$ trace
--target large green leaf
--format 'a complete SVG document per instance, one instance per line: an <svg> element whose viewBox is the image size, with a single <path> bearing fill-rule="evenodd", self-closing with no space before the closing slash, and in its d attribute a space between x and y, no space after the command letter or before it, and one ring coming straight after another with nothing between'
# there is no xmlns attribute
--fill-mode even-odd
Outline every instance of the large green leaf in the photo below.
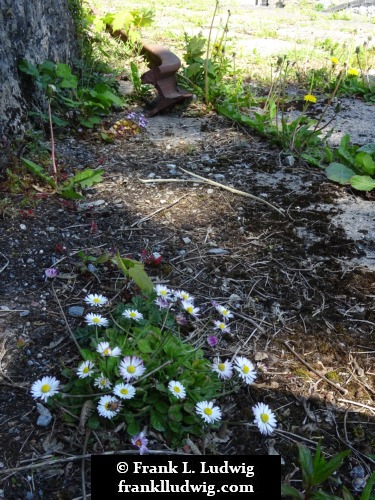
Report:
<svg viewBox="0 0 375 500"><path fill-rule="evenodd" d="M370 191L374 189L375 189L375 179L371 178L370 176L356 175L350 179L350 183L353 188L360 191Z"/></svg>
<svg viewBox="0 0 375 500"><path fill-rule="evenodd" d="M26 59L24 59L19 62L18 66L20 70L24 73L28 74L35 78L39 77L39 73L37 67Z"/></svg>
<svg viewBox="0 0 375 500"><path fill-rule="evenodd" d="M165 431L165 426L163 417L158 412L151 410L150 417L150 425L156 430L161 432Z"/></svg>
<svg viewBox="0 0 375 500"><path fill-rule="evenodd" d="M302 499L303 497L301 493L295 488L291 486L286 484L282 484L281 487L281 492L283 496L291 497L299 499Z"/></svg>
<svg viewBox="0 0 375 500"><path fill-rule="evenodd" d="M371 155L373 155L375 152L375 143L370 143L358 148L357 153L360 152L365 152Z"/></svg>
<svg viewBox="0 0 375 500"><path fill-rule="evenodd" d="M70 186L78 185L84 188L89 187L95 184L102 182L102 176L101 174L105 171L102 169L96 169L98 170L90 169L86 169L83 171L78 173L68 181Z"/></svg>
<svg viewBox="0 0 375 500"><path fill-rule="evenodd" d="M315 486L323 482L329 478L342 464L345 457L350 454L350 450L346 450L337 454L326 463L323 458L318 465L314 464L314 468L312 476L311 484Z"/></svg>
<svg viewBox="0 0 375 500"><path fill-rule="evenodd" d="M133 21L133 15L128 11L124 10L114 14L114 15L112 23L112 29L115 31L123 29L128 30L130 26Z"/></svg>
<svg viewBox="0 0 375 500"><path fill-rule="evenodd" d="M343 185L350 184L350 180L356 173L350 168L341 163L333 162L326 168L326 174L329 179L333 181Z"/></svg>
<svg viewBox="0 0 375 500"><path fill-rule="evenodd" d="M56 185L54 181L51 177L47 175L42 167L27 159L22 157L21 159L23 162L32 173L37 176L41 179L47 184L48 184L54 188L56 188Z"/></svg>
<svg viewBox="0 0 375 500"><path fill-rule="evenodd" d="M371 476L368 479L361 495L360 500L369 500L372 498L374 498L371 494L373 486L375 482L375 472L373 472Z"/></svg>
<svg viewBox="0 0 375 500"><path fill-rule="evenodd" d="M362 172L371 176L374 175L375 171L375 163L372 158L370 154L362 151L362 152L357 153L356 157L355 158L355 166L357 166L361 168Z"/></svg>
<svg viewBox="0 0 375 500"><path fill-rule="evenodd" d="M169 419L176 422L181 422L183 418L183 415L181 410L181 406L177 405L173 405L169 408L168 415Z"/></svg>

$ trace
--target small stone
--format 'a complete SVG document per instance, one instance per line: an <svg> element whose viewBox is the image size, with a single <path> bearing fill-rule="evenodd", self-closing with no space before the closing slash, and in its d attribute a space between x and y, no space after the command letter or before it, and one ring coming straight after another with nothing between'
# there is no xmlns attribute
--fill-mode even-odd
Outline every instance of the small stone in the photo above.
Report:
<svg viewBox="0 0 375 500"><path fill-rule="evenodd" d="M29 315L30 313L30 311L28 310L24 310L20 312L20 317L25 317Z"/></svg>
<svg viewBox="0 0 375 500"><path fill-rule="evenodd" d="M207 192L207 194L211 194L215 192L214 191L213 189L208 189Z"/></svg>
<svg viewBox="0 0 375 500"><path fill-rule="evenodd" d="M28 258L26 262L29 264L34 263L35 262L33 258Z"/></svg>
<svg viewBox="0 0 375 500"><path fill-rule="evenodd" d="M55 227L51 226L49 227L47 227L46 230L50 232L54 232L55 231Z"/></svg>
<svg viewBox="0 0 375 500"><path fill-rule="evenodd" d="M352 483L354 490L358 492L362 490L365 486L366 484L366 480L363 478L357 478L353 479Z"/></svg>
<svg viewBox="0 0 375 500"><path fill-rule="evenodd" d="M289 155L290 156L286 156L283 160L283 165L291 167L293 167L295 163L295 158L293 156Z"/></svg>
<svg viewBox="0 0 375 500"><path fill-rule="evenodd" d="M149 173L147 177L151 179L155 178L156 177L156 173L152 172L150 173Z"/></svg>
<svg viewBox="0 0 375 500"><path fill-rule="evenodd" d="M225 180L225 176L222 174L214 174L213 177L216 181L220 181Z"/></svg>
<svg viewBox="0 0 375 500"><path fill-rule="evenodd" d="M52 415L50 411L40 403L36 403L37 409L38 412L40 416L38 417L36 425L42 427L46 427L51 423L52 419Z"/></svg>
<svg viewBox="0 0 375 500"><path fill-rule="evenodd" d="M188 237L183 237L182 239L185 244L187 244L191 243L191 239Z"/></svg>
<svg viewBox="0 0 375 500"><path fill-rule="evenodd" d="M220 248L213 248L207 251L208 254L217 255L225 255L229 253L227 250Z"/></svg>
<svg viewBox="0 0 375 500"><path fill-rule="evenodd" d="M80 306L72 306L68 308L68 314L73 317L82 317L84 313L84 307Z"/></svg>
<svg viewBox="0 0 375 500"><path fill-rule="evenodd" d="M355 466L350 472L351 477L356 478L364 478L365 476L365 471L363 467L359 465L360 466Z"/></svg>
<svg viewBox="0 0 375 500"><path fill-rule="evenodd" d="M21 230L26 230L26 225L24 224L20 224L20 226L19 226Z"/></svg>

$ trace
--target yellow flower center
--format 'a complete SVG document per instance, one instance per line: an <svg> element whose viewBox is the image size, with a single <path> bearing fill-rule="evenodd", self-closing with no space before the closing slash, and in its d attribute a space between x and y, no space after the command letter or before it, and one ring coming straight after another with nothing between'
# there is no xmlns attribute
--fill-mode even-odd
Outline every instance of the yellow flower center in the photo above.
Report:
<svg viewBox="0 0 375 500"><path fill-rule="evenodd" d="M49 384L45 384L41 387L41 391L44 393L46 393L50 391L51 389L50 385Z"/></svg>
<svg viewBox="0 0 375 500"><path fill-rule="evenodd" d="M136 318L136 312L132 311L131 313L130 311L130 317L134 318L135 316Z"/></svg>
<svg viewBox="0 0 375 500"><path fill-rule="evenodd" d="M225 328L225 324L223 323L221 323L218 325L220 329L224 330Z"/></svg>
<svg viewBox="0 0 375 500"><path fill-rule="evenodd" d="M100 381L100 385L105 386L107 382L106 379L101 379Z"/></svg>
<svg viewBox="0 0 375 500"><path fill-rule="evenodd" d="M160 293L160 295L165 296L167 295L167 292L165 290L161 290Z"/></svg>
<svg viewBox="0 0 375 500"><path fill-rule="evenodd" d="M179 393L181 392L179 387L177 386L174 387L174 392Z"/></svg>
<svg viewBox="0 0 375 500"><path fill-rule="evenodd" d="M82 373L88 373L89 371L89 367L87 366L85 366L82 371L84 372Z"/></svg>
<svg viewBox="0 0 375 500"><path fill-rule="evenodd" d="M260 418L263 423L267 423L269 419L269 415L265 413L262 413L260 416Z"/></svg>
<svg viewBox="0 0 375 500"><path fill-rule="evenodd" d="M193 306L188 306L186 309L186 310L190 315L193 311Z"/></svg>
<svg viewBox="0 0 375 500"><path fill-rule="evenodd" d="M94 298L93 301L95 303L100 303L100 298Z"/></svg>
<svg viewBox="0 0 375 500"><path fill-rule="evenodd" d="M249 368L247 365L245 365L242 370L244 374L245 374L249 373L250 369Z"/></svg>
<svg viewBox="0 0 375 500"><path fill-rule="evenodd" d="M134 374L133 373L135 372L136 368L135 369L134 365L130 365L127 369L128 373Z"/></svg>
<svg viewBox="0 0 375 500"><path fill-rule="evenodd" d="M225 369L225 365L224 363L220 363L218 364L218 368L220 371L224 371Z"/></svg>
<svg viewBox="0 0 375 500"><path fill-rule="evenodd" d="M111 349L107 348L103 351L103 355L105 356L109 356L110 354L110 350Z"/></svg>
<svg viewBox="0 0 375 500"><path fill-rule="evenodd" d="M129 393L128 389L124 388L123 388L120 390L121 394L126 395Z"/></svg>
<svg viewBox="0 0 375 500"><path fill-rule="evenodd" d="M209 416L212 415L213 412L212 409L207 407L207 408L204 409L204 413Z"/></svg>
<svg viewBox="0 0 375 500"><path fill-rule="evenodd" d="M100 321L101 320L97 317L95 317L91 320L95 323L99 323Z"/></svg>

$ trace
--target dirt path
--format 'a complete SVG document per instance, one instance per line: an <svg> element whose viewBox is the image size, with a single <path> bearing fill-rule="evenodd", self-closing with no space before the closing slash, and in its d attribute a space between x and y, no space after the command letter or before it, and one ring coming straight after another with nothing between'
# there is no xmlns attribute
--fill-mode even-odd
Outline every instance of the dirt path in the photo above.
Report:
<svg viewBox="0 0 375 500"><path fill-rule="evenodd" d="M192 292L203 306L214 300L229 304L237 316L230 335L225 336L215 352L207 348L207 355L232 356L237 350L255 361L259 375L254 385L221 402L227 421L252 420L251 406L260 399L275 409L281 432L267 440L251 427L231 426L220 435L207 435L207 452L225 454L268 454L272 448L283 456L283 477L292 472L297 459L295 441L323 439L324 450L331 454L351 445L355 450L338 476L353 491L349 470L359 464L368 472L372 464L364 457L375 453L373 364L375 315L374 308L374 272L352 259L361 259L374 243L354 241L335 220L343 204L350 201L373 214L373 203L327 181L322 173L297 164L293 168L285 166L279 152L257 138L217 116L193 117L194 107L152 118L145 133L104 145L91 137L58 140L59 168L67 171L101 164L105 170L104 182L88 190L83 203L71 204L55 197L33 198L24 211L3 219L0 226L1 260L0 324L1 328L0 459L2 470L55 456L80 455L85 441L76 428L63 422L61 413L53 411L53 423L45 428L36 425L38 413L29 392L31 381L48 373L61 377L61 366L76 366L78 358L65 321L73 331L83 320L69 315L70 307L81 305L88 291L118 295L126 300L119 273L104 265L92 274L86 258L117 251L139 258L143 248L163 254L164 265L148 269L154 280ZM37 469L29 481L29 470L6 475L1 487L4 499L23 498L28 490L38 499L76 498L81 494L80 461ZM180 168L254 195L281 209L282 214L264 204L210 185L194 183L141 183L161 178L194 179L182 172ZM100 430L99 439L105 450L131 447L126 434ZM55 295L43 271L56 262L61 276L54 281ZM162 444L157 434L150 432L150 449L159 449ZM88 452L101 452L95 440L89 442ZM88 464L86 482L90 477Z"/></svg>

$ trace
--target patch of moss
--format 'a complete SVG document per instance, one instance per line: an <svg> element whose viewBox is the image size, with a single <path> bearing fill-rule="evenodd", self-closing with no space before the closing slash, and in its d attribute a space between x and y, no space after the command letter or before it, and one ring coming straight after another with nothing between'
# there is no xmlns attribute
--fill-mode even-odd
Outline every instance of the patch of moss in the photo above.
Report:
<svg viewBox="0 0 375 500"><path fill-rule="evenodd" d="M331 371L325 374L326 378L334 382L338 382L340 378L336 371Z"/></svg>
<svg viewBox="0 0 375 500"><path fill-rule="evenodd" d="M301 368L296 369L292 370L292 374L299 377L306 378L310 378L310 372Z"/></svg>

